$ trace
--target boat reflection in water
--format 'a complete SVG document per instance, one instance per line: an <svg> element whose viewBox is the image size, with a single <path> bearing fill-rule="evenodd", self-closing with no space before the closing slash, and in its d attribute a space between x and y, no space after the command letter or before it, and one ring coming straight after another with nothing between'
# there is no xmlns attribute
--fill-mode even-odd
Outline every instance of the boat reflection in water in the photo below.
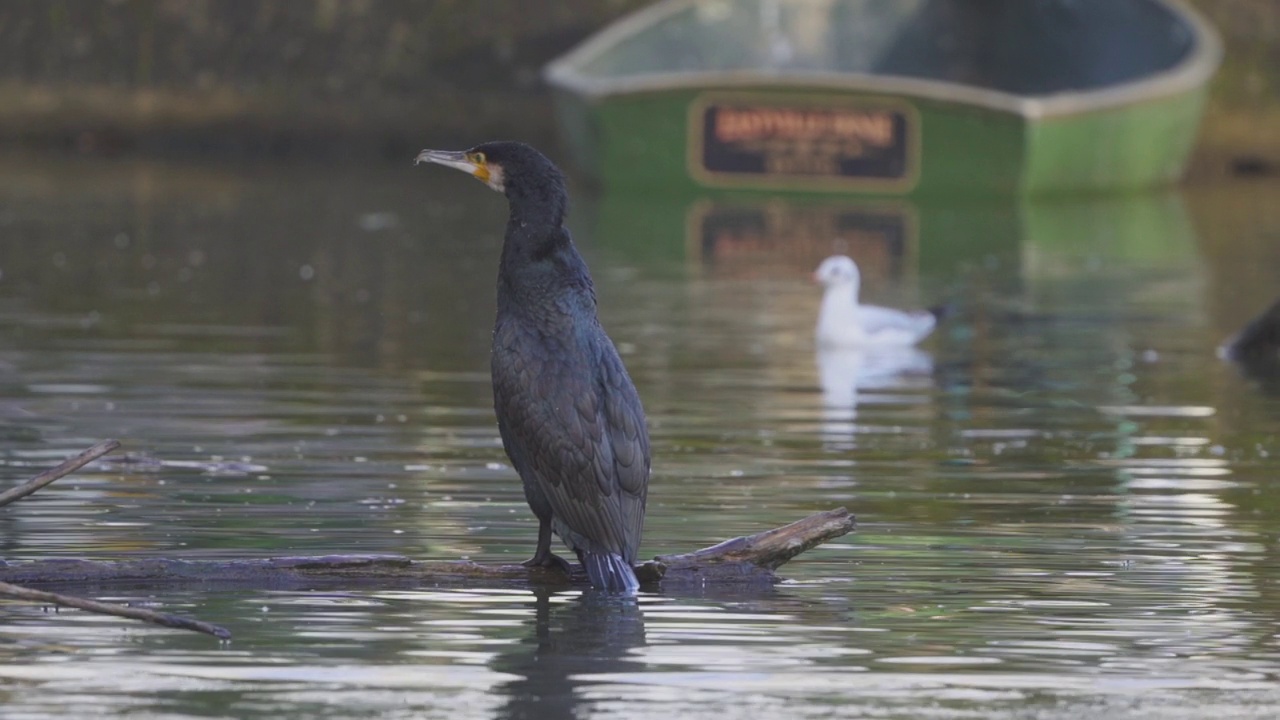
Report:
<svg viewBox="0 0 1280 720"><path fill-rule="evenodd" d="M1053 356L995 357L999 337L1016 331L1032 342L1054 342L1062 327L1077 327L1084 306L1129 294L1134 272L1178 275L1195 256L1195 233L1177 191L1117 197L951 202L738 192L675 197L623 193L585 194L575 217L574 235L585 245L649 277L683 275L687 297L665 302L664 311L691 313L687 336L671 338L671 352L690 366L713 366L783 388L820 388L824 438L847 446L857 434L896 431L903 413L923 412L937 384L945 397L946 412L966 416L965 392L947 393L947 386L982 383L994 368L1025 362L1028 378L1049 372ZM920 348L892 353L818 352L812 335L822 292L809 281L821 260L836 253L852 256L862 270L864 299L877 304L909 308L949 302L956 310ZM1078 298L1069 316L1049 317L1036 309L1065 293ZM881 423L856 422L858 408L877 403L903 404L874 415ZM1107 327L1123 324L1114 307L1087 308L1088 315L1108 314ZM780 394L774 412L796 399ZM1185 294L1186 286L1167 286Z"/></svg>
<svg viewBox="0 0 1280 720"><path fill-rule="evenodd" d="M708 199L692 204L687 212L686 257L710 278L807 277L824 258L837 253L853 257L870 285L898 290L917 273L919 257L919 224L915 207L907 202L791 202L775 197L753 203L732 198ZM932 386L933 359L929 353L910 347L872 347L862 348L814 346L814 356L822 402L820 434L826 447L833 450L853 449L859 432L876 428L859 428L856 421L859 402L909 403L922 398ZM809 334L817 316L808 310L798 313L811 323L796 329L796 335ZM822 295L817 289L802 296L806 304Z"/></svg>
<svg viewBox="0 0 1280 720"><path fill-rule="evenodd" d="M1135 265L1156 268L1186 261L1194 251L1195 234L1179 192L1172 190L1121 196L991 200L958 199L925 201L818 194L775 194L744 192L710 192L692 195L656 195L616 192L580 193L581 204L570 218L575 237L633 266L644 266L659 272L681 267L703 278L749 280L761 278L807 280L819 262L832 254L851 255L862 271L864 289L874 294L917 283L928 286L917 305L944 300L931 290L966 280L978 268L1000 271L987 273L1001 295L1019 296L1060 275L1064 268L1084 262L1126 270Z"/></svg>
<svg viewBox="0 0 1280 720"><path fill-rule="evenodd" d="M731 372L745 364L753 368L747 375L783 388L809 388L807 407L795 409L815 423L826 447L838 450L853 448L857 434L895 431L890 427L857 425L857 409L860 403L920 404L927 401L932 387L932 356L917 348L817 348L813 336L823 289L811 281L817 264L834 253L853 257L861 270L864 297L881 304L911 308L938 299L937 288L921 289L923 273L999 256L1003 263L1017 264L1016 218L982 205L976 210L939 205L924 209L909 201L749 194L708 194L682 200L607 194L588 201L575 234L626 264L643 264L657 271L678 269L691 276L687 307L701 336L681 339L696 362L712 362ZM778 408L786 408L795 398L779 398ZM923 241L926 231L935 235L927 244Z"/></svg>
<svg viewBox="0 0 1280 720"><path fill-rule="evenodd" d="M921 202L887 198L882 199L823 194L773 194L742 192L713 192L691 195L655 195L618 192L580 193L581 202L570 218L576 238L622 255L632 264L693 266L702 276L724 278L808 278L819 262L834 253L853 256L869 285L924 273L948 271L968 261L1018 263L1020 216L1017 204L1003 201Z"/></svg>

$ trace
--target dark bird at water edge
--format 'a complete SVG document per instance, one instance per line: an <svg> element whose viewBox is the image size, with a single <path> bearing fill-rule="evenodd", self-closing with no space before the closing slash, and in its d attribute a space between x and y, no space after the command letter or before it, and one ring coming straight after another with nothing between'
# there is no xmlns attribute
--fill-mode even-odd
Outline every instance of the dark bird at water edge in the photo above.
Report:
<svg viewBox="0 0 1280 720"><path fill-rule="evenodd" d="M1249 375L1267 382L1268 387L1276 387L1280 380L1280 299L1276 299L1266 310L1252 319L1239 331L1218 348L1219 357L1236 363Z"/></svg>
<svg viewBox="0 0 1280 720"><path fill-rule="evenodd" d="M415 161L436 163L466 172L508 197L509 215L499 267L491 365L495 411L504 448L523 483L526 498L540 524L536 553L525 565L569 567L550 550L553 531L579 558L593 586L602 590L633 592L640 586L633 570L642 533L650 467L650 444L640 398L613 344L598 322L593 281L564 224L568 200L564 176L550 160L529 145L513 142L489 142L465 151L424 150Z"/></svg>

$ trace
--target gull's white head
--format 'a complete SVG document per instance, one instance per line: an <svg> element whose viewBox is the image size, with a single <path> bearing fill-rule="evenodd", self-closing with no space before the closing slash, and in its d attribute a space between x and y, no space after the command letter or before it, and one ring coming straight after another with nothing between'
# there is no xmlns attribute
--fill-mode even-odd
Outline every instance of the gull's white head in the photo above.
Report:
<svg viewBox="0 0 1280 720"><path fill-rule="evenodd" d="M827 287L837 286L847 284L858 284L860 277L859 271L855 263L850 257L842 255L835 255L825 259L814 272L814 280Z"/></svg>

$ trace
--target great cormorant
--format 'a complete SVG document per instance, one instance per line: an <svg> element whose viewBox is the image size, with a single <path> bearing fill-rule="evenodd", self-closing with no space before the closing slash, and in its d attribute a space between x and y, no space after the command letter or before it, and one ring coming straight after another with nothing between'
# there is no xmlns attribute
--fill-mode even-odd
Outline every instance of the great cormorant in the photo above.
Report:
<svg viewBox="0 0 1280 720"><path fill-rule="evenodd" d="M604 590L634 592L639 584L633 570L642 533L650 465L650 445L640 398L612 342L598 322L593 281L564 224L568 199L563 173L547 158L533 147L517 142L489 142L465 151L424 150L416 159L465 171L508 197L509 215L499 267L491 365L495 412L505 451L522 479L527 501L540 523L536 553L525 565L569 567L550 550L553 530L577 555L593 586Z"/></svg>

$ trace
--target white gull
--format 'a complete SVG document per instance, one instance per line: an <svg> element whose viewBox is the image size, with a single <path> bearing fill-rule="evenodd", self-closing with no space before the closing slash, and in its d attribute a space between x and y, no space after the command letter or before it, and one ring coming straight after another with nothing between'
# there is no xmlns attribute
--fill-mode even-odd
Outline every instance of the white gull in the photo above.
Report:
<svg viewBox="0 0 1280 720"><path fill-rule="evenodd" d="M825 286L816 332L819 346L871 348L904 347L914 345L933 331L938 319L938 312L926 310L906 311L859 303L860 274L854 261L847 256L835 255L824 260L814 273L815 280Z"/></svg>

